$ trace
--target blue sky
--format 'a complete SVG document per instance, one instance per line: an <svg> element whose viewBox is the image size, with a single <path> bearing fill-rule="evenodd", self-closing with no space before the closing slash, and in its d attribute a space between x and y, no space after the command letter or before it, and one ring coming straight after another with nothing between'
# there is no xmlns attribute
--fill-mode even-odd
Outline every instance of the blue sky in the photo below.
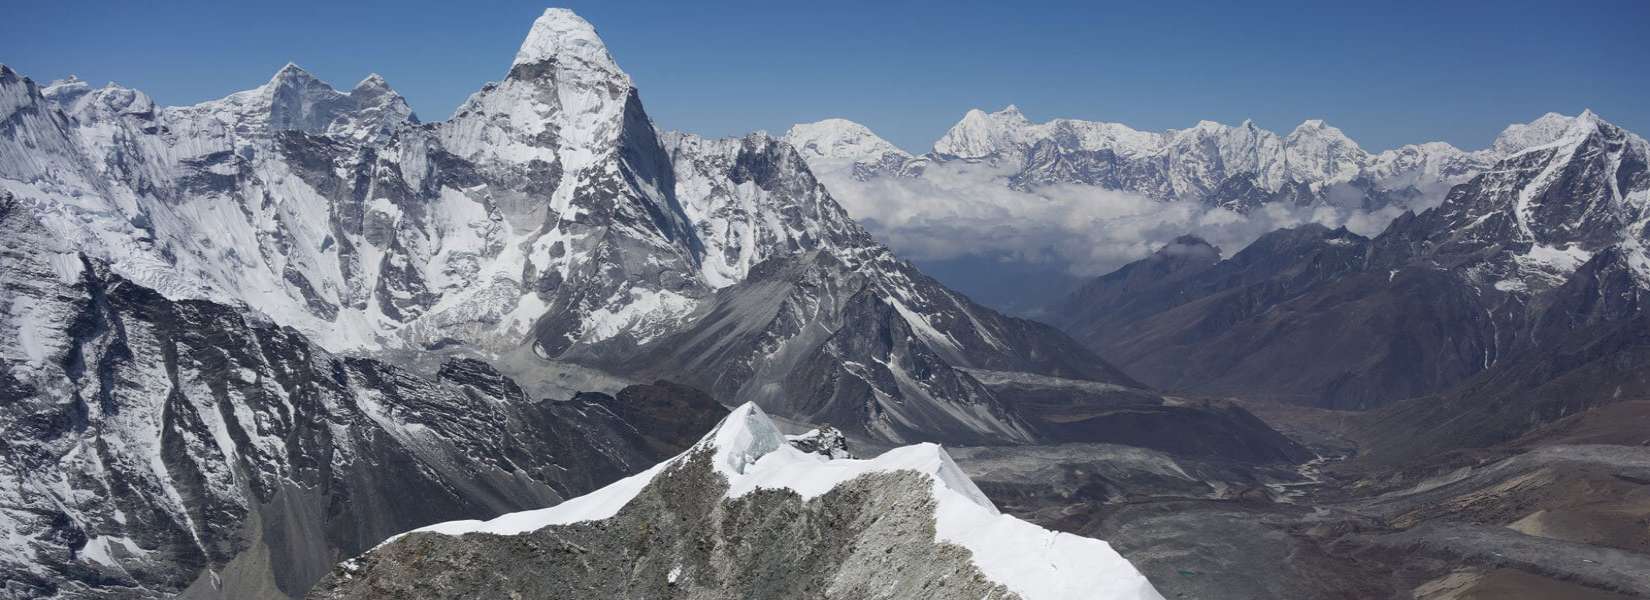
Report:
<svg viewBox="0 0 1650 600"><path fill-rule="evenodd" d="M859 120L906 149L922 152L969 108L1017 104L1035 121L1060 116L1123 122L1144 130L1183 127L1205 118L1234 124L1248 117L1265 127L1285 132L1305 118L1324 118L1373 150L1438 138L1471 149L1485 146L1504 125L1554 111L1573 114L1587 107L1640 134L1650 134L1650 2L1131 2L893 2L564 2L596 25L616 57L637 82L650 113L661 127L724 136L761 128L780 133L791 123L836 116ZM290 59L341 88L376 70L405 95L425 120L441 120L483 82L502 77L522 36L546 4L539 2L307 2L116 2L0 0L0 60L42 82L72 73L98 84L111 80L145 90L164 104L188 104L256 86Z"/></svg>

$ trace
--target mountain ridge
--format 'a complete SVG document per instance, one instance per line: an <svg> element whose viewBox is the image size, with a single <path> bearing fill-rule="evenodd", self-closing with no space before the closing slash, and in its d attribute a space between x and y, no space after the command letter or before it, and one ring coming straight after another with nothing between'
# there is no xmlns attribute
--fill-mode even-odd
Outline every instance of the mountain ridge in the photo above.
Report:
<svg viewBox="0 0 1650 600"><path fill-rule="evenodd" d="M1405 213L1374 239L1312 226L1276 231L1223 261L1170 266L1152 290L1123 294L1134 270L1162 269L1166 259L1156 256L1099 279L1067 300L1064 325L1136 376L1159 386L1227 394L1259 394L1336 407L1372 408L1398 400L1443 393L1509 361L1545 364L1535 372L1555 372L1545 344L1567 347L1566 337L1631 322L1631 311L1574 331L1550 325L1639 294L1644 282L1646 224L1650 222L1650 143L1587 112L1575 118L1544 117L1536 131L1512 127L1503 148L1520 148L1468 182L1454 187L1442 204L1419 214ZM1317 357L1295 370L1269 369L1290 347Z"/></svg>
<svg viewBox="0 0 1650 600"><path fill-rule="evenodd" d="M1487 149L1465 151L1443 141L1409 144L1376 153L1367 152L1340 130L1319 119L1307 119L1284 135L1261 129L1248 119L1235 126L1204 120L1188 128L1157 132L1137 130L1120 123L1060 118L1034 124L1013 104L994 113L972 108L922 156L911 156L853 121L834 119L794 126L794 143L832 148L832 153L809 156L823 171L848 170L861 181L884 175L920 177L929 164L954 160L999 163L1012 169L1007 185L1023 191L1066 182L1141 193L1158 200L1192 200L1245 213L1269 202L1352 204L1371 209L1394 204L1427 209L1428 199L1439 200L1450 185L1459 184L1503 157L1554 140L1579 119L1591 117L1590 109L1573 118L1550 112L1529 124L1509 124ZM1246 179L1262 194L1254 199L1228 189ZM1307 193L1291 190L1305 185Z"/></svg>
<svg viewBox="0 0 1650 600"><path fill-rule="evenodd" d="M897 448L871 459L833 458L799 449L752 403L736 408L688 451L647 471L557 507L478 521L442 523L410 532L340 566L310 597L317 598L365 598L418 579L421 592L447 598L516 593L585 597L638 592L654 596L668 590L712 597L742 597L763 592L785 595L807 591L830 598L977 597L1010 593L1026 599L1093 598L1162 598L1147 580L1104 542L1052 532L1000 513L941 447L929 443ZM566 536L599 545L597 557L613 552L627 557L629 575L588 580L593 590L547 578L525 578L549 583L518 581L512 576L448 577L446 564L463 556L490 562L500 557L493 545L535 544L538 538ZM784 566L774 570L761 560L707 561L697 540L718 536L716 524L763 512L754 506L776 501L788 507L789 520L807 523L793 532L792 544L760 549ZM586 535L582 529L625 530L640 519L650 519L660 528L655 541L644 548L617 547ZM557 572L567 568L558 553L534 554L532 570ZM914 519L922 525L887 531L875 529L875 522ZM893 569L866 566L862 552L904 565ZM737 527L742 536L767 540L767 525ZM916 513L893 509L883 500L889 496L906 498ZM406 559L411 555L429 556L433 570ZM875 480L875 492L843 493ZM718 553L750 545L711 543ZM851 541L839 544L815 540L846 535ZM850 517L863 505L875 516ZM832 513L847 516L826 527Z"/></svg>

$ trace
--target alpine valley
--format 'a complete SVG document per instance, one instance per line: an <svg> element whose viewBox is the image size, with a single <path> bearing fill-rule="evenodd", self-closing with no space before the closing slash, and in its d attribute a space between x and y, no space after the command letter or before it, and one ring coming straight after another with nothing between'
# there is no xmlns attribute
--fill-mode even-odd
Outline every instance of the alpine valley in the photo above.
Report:
<svg viewBox="0 0 1650 600"><path fill-rule="evenodd" d="M0 598L1141 598L1617 598L1650 596L1650 202L1650 143L1588 112L1509 127L1492 148L1467 152L1436 142L1372 154L1320 120L1281 136L1247 123L1155 132L1090 121L1029 122L1017 109L970 113L920 157L840 118L721 140L659 129L593 25L564 8L537 18L501 79L477 90L445 121L427 122L378 74L342 91L289 63L261 86L191 106L160 106L142 91L69 78L42 84L0 64ZM971 298L895 254L844 198L879 182L936 181L982 171L1001 190L1093 189L1237 215L1318 208L1394 216L1372 233L1308 224L1268 232L1227 251L1185 234L1109 274L1067 280L1069 296L1033 309Z"/></svg>

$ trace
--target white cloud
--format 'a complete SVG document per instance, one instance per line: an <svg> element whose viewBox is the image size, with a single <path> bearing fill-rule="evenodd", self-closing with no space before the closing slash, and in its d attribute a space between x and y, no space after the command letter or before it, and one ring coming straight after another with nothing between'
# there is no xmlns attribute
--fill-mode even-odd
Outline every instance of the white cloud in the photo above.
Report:
<svg viewBox="0 0 1650 600"><path fill-rule="evenodd" d="M1362 235L1376 235L1403 211L1395 207L1373 212L1349 208L1266 205L1245 215L1192 202L1163 202L1138 194L1078 185L1048 186L1031 193L1010 190L1003 181L1011 171L986 165L951 162L931 165L923 177L881 177L863 182L853 180L845 170L824 170L819 175L831 193L853 216L903 257L918 260L941 260L971 255L996 256L1024 262L1061 261L1075 275L1099 275L1150 254L1177 236L1193 233L1220 247L1228 257L1268 231L1314 222L1331 227L1343 226Z"/></svg>

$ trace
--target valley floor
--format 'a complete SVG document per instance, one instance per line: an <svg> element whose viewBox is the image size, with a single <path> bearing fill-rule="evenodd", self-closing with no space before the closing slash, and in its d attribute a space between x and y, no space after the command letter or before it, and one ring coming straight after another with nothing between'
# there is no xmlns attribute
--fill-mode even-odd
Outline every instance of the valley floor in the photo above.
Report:
<svg viewBox="0 0 1650 600"><path fill-rule="evenodd" d="M1506 599L1510 600L1650 598L1650 444L1650 402L1613 404L1607 416L1583 414L1502 446L1449 454L1398 467L1370 464L1359 459L1370 415L1245 400L1244 406L1321 457L1296 468L1189 459L1133 448L1097 445L957 449L957 461L1004 510L1048 527L1107 540L1136 564L1167 598L1417 598L1425 600Z"/></svg>

